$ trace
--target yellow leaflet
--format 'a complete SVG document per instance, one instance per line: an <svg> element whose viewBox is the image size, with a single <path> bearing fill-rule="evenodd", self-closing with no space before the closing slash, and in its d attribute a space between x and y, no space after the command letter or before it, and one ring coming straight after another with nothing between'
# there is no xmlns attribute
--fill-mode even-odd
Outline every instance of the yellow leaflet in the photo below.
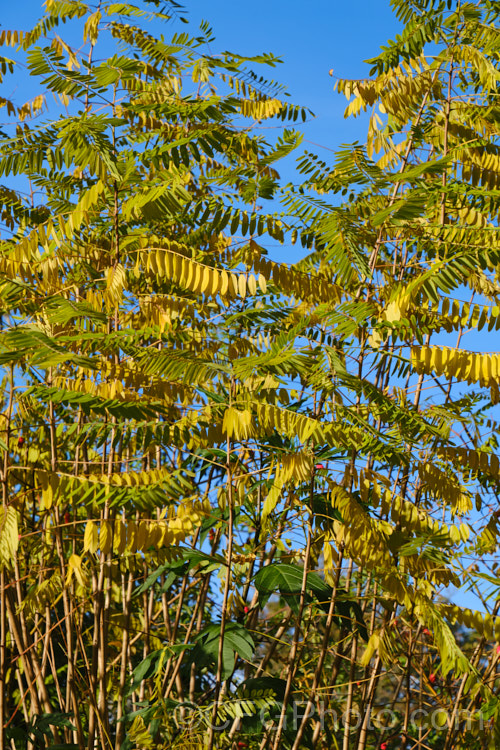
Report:
<svg viewBox="0 0 500 750"><path fill-rule="evenodd" d="M323 550L324 568L325 578L330 585L334 585L334 578L333 574L336 566L338 562L338 554L337 552L329 540L327 539L324 543Z"/></svg>
<svg viewBox="0 0 500 750"><path fill-rule="evenodd" d="M0 569L11 563L14 559L19 545L19 536L17 516L17 511L11 506L0 508Z"/></svg>
<svg viewBox="0 0 500 750"><path fill-rule="evenodd" d="M220 275L220 292L221 296L225 297L227 293L229 288L229 275L227 271L223 270Z"/></svg>
<svg viewBox="0 0 500 750"><path fill-rule="evenodd" d="M458 622L468 628L476 630L480 634L491 640L495 637L497 638L500 634L500 617L493 617L492 615L467 608L462 608L456 605L441 605L440 609L446 617L452 622Z"/></svg>
<svg viewBox="0 0 500 750"><path fill-rule="evenodd" d="M100 9L91 14L87 19L84 26L83 37L84 44L88 39L92 45L95 45L97 41L99 23L101 19L102 15Z"/></svg>
<svg viewBox="0 0 500 750"><path fill-rule="evenodd" d="M251 276L247 279L245 274L232 273L202 264L180 253L182 247L172 242L170 248L146 248L139 251L137 260L138 266L137 273L140 273L141 264L149 272L162 275L175 281L181 285L197 294L204 294L208 296L214 296L218 294L223 298L240 296L244 298L248 293L253 295L257 294L257 284L255 277ZM266 286L265 277L259 278L259 288L265 292Z"/></svg>
<svg viewBox="0 0 500 750"><path fill-rule="evenodd" d="M244 274L240 274L238 280L238 287L239 295L240 295L242 299L244 299L246 295L246 291L247 287L246 278Z"/></svg>
<svg viewBox="0 0 500 750"><path fill-rule="evenodd" d="M255 295L257 292L257 283L254 275L250 274L247 280L247 284L248 290L251 295Z"/></svg>
<svg viewBox="0 0 500 750"><path fill-rule="evenodd" d="M85 587L88 585L88 578L82 568L82 562L81 557L73 553L68 560L68 564L66 581L66 585L69 585L74 574L77 581L80 586Z"/></svg>
<svg viewBox="0 0 500 750"><path fill-rule="evenodd" d="M127 538L127 529L125 524L120 520L116 520L114 527L113 548L114 552L120 555L124 552L126 546Z"/></svg>
<svg viewBox="0 0 500 750"><path fill-rule="evenodd" d="M84 537L84 551L88 551L92 553L96 552L98 548L98 530L96 524L92 521L88 521L85 528Z"/></svg>
<svg viewBox="0 0 500 750"><path fill-rule="evenodd" d="M141 521L139 524L136 536L136 546L137 550L143 550L145 546L147 540L148 532L148 525L145 521Z"/></svg>
<svg viewBox="0 0 500 750"><path fill-rule="evenodd" d="M138 530L138 527L134 520L127 523L127 532L126 549L129 551L134 551L135 553L136 547L136 542Z"/></svg>
<svg viewBox="0 0 500 750"><path fill-rule="evenodd" d="M380 644L380 636L378 630L371 635L365 650L360 660L361 666L366 667L368 666L372 658L376 652L379 648Z"/></svg>
<svg viewBox="0 0 500 750"><path fill-rule="evenodd" d="M396 322L405 317L409 305L410 299L400 294L399 294L397 298L391 301L383 312L382 317L385 320L389 322Z"/></svg>
<svg viewBox="0 0 500 750"><path fill-rule="evenodd" d="M452 505L453 510L458 511L463 508L469 509L467 500L468 496L455 477L451 477L434 465L429 462L421 462L418 467L418 471L424 488L427 488L441 498Z"/></svg>
<svg viewBox="0 0 500 750"><path fill-rule="evenodd" d="M454 377L469 384L476 382L485 387L494 387L500 370L500 354L480 354L446 347L414 346L411 349L411 364L418 373L443 375L448 379Z"/></svg>
<svg viewBox="0 0 500 750"><path fill-rule="evenodd" d="M112 540L112 532L111 521L106 520L101 523L100 527L99 538L99 547L102 552L106 554L111 550Z"/></svg>
<svg viewBox="0 0 500 750"><path fill-rule="evenodd" d="M249 117L256 120L260 120L272 117L282 110L283 104L279 99L265 99L260 101L249 99L242 99L240 103L241 112L244 117Z"/></svg>
<svg viewBox="0 0 500 750"><path fill-rule="evenodd" d="M383 340L381 334L374 330L370 336L368 338L368 342L371 347L375 349L378 349Z"/></svg>
<svg viewBox="0 0 500 750"><path fill-rule="evenodd" d="M284 478L277 472L273 485L264 502L262 513L262 525L265 526L267 519L276 506L281 495L284 483Z"/></svg>
<svg viewBox="0 0 500 750"><path fill-rule="evenodd" d="M42 493L42 504L45 509L50 509L52 505L53 501L53 491L50 482L47 487L43 488Z"/></svg>
<svg viewBox="0 0 500 750"><path fill-rule="evenodd" d="M253 432L251 423L252 417L251 412L247 410L240 411L233 407L228 407L225 412L223 420L223 430L227 435L229 437L233 437L236 439L244 439L250 437Z"/></svg>
<svg viewBox="0 0 500 750"><path fill-rule="evenodd" d="M203 269L200 291L201 293L205 293L208 288L212 286L211 281L211 275L210 271L207 267Z"/></svg>

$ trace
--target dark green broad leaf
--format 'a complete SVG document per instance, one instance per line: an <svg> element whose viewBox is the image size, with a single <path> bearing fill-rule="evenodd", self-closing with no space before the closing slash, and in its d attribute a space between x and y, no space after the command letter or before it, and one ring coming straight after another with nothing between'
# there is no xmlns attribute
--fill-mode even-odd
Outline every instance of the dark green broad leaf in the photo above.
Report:
<svg viewBox="0 0 500 750"><path fill-rule="evenodd" d="M153 677L160 667L162 658L165 653L165 649L160 649L150 653L133 671L132 676L132 681L127 693L129 694L136 690L143 680Z"/></svg>
<svg viewBox="0 0 500 750"><path fill-rule="evenodd" d="M361 638L367 643L369 639L368 632L366 626L364 622L363 613L359 602L355 601L351 601L350 605L353 614L352 623L354 627L358 632Z"/></svg>
<svg viewBox="0 0 500 750"><path fill-rule="evenodd" d="M45 735L53 734L51 727L59 727L74 730L76 729L69 719L70 714L58 712L55 712L50 714L46 713L34 716L29 724L25 727L25 734L27 738L29 736L38 738L43 744ZM70 745L71 750L76 746Z"/></svg>
<svg viewBox="0 0 500 750"><path fill-rule="evenodd" d="M260 569L254 579L255 586L259 594L259 603L262 608L273 593L279 593L284 597L291 607L295 608L302 588L303 576L303 568L298 565L287 563L276 563ZM315 594L320 601L329 600L332 590L317 573L311 572L307 574L306 590Z"/></svg>
<svg viewBox="0 0 500 750"><path fill-rule="evenodd" d="M35 722L35 726L42 731L48 730L51 726L64 727L75 731L76 727L70 722L70 714L58 712L48 714L48 712L36 717Z"/></svg>
<svg viewBox="0 0 500 750"><path fill-rule="evenodd" d="M252 637L247 629L239 623L228 623L225 629L222 656L222 679L228 679L234 670L237 654L247 661L251 661L255 650L255 645ZM220 639L220 623L214 623L203 630L197 637L197 642L191 656L193 662L203 661L217 664Z"/></svg>
<svg viewBox="0 0 500 750"><path fill-rule="evenodd" d="M339 591L337 595L335 607L335 612L337 616L337 622L343 628L349 631L357 631L361 638L366 642L368 641L368 634L361 607L358 601L353 598L352 594L346 591Z"/></svg>
<svg viewBox="0 0 500 750"><path fill-rule="evenodd" d="M283 563L277 563L261 568L257 573L254 579L255 586L259 594L259 603L261 607L265 606L270 596L279 592L283 596L285 597L289 605L293 607L294 598L300 595L303 577L303 572L301 566Z"/></svg>
<svg viewBox="0 0 500 750"><path fill-rule="evenodd" d="M251 660L255 649L255 645L249 631L242 625L238 623L228 623L225 628L224 639L224 643L229 645L245 659ZM220 624L216 623L209 626L204 630L200 634L199 638L207 652L218 652L218 646L220 638Z"/></svg>
<svg viewBox="0 0 500 750"><path fill-rule="evenodd" d="M262 608L273 593L279 593L294 611L297 611L303 579L303 570L302 566L285 563L276 563L259 570L254 579L255 586L259 594L259 603ZM336 597L335 610L337 624L350 630L356 628L363 640L368 641L367 629L364 623L363 614L358 602L352 598L348 592L338 592ZM311 572L307 574L306 587L306 593L311 592L323 610L328 611L333 590L317 573ZM311 602L311 597L307 594L305 602Z"/></svg>
<svg viewBox="0 0 500 750"><path fill-rule="evenodd" d="M153 678L166 662L171 657L177 656L183 651L193 648L193 644L181 644L167 645L163 648L150 653L147 657L136 666L132 673L132 682L128 690L127 694L129 694L138 688L141 682L144 680Z"/></svg>
<svg viewBox="0 0 500 750"><path fill-rule="evenodd" d="M281 702L284 698L286 686L286 681L282 679L268 676L262 676L257 678L250 678L244 681L238 688L237 692L239 697L247 699L265 697L269 696Z"/></svg>

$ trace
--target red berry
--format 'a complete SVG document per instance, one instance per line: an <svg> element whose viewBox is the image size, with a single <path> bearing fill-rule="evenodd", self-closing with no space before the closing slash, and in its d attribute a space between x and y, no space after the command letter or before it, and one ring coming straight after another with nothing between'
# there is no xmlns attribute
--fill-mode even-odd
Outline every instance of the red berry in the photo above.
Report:
<svg viewBox="0 0 500 750"><path fill-rule="evenodd" d="M433 673L432 672L429 676L429 681L432 685L433 684L436 682L436 675Z"/></svg>
<svg viewBox="0 0 500 750"><path fill-rule="evenodd" d="M244 613L247 614L248 614L249 610L249 607L248 606L244 606Z"/></svg>
<svg viewBox="0 0 500 750"><path fill-rule="evenodd" d="M211 542L213 542L215 538L215 533L214 529L210 529L209 532L209 538Z"/></svg>
<svg viewBox="0 0 500 750"><path fill-rule="evenodd" d="M496 653L499 654L500 654L500 644L497 644L496 649Z"/></svg>
<svg viewBox="0 0 500 750"><path fill-rule="evenodd" d="M423 634L427 636L431 636L431 633L428 628L424 628L422 632L423 632Z"/></svg>
<svg viewBox="0 0 500 750"><path fill-rule="evenodd" d="M387 750L388 746L388 744L387 742L383 742L380 746L380 750Z"/></svg>
<svg viewBox="0 0 500 750"><path fill-rule="evenodd" d="M18 438L18 447L22 447L25 441L24 436L23 438L22 436Z"/></svg>
<svg viewBox="0 0 500 750"><path fill-rule="evenodd" d="M69 524L71 520L71 516L70 516L69 512L66 511L64 515L64 520L65 524Z"/></svg>
<svg viewBox="0 0 500 750"><path fill-rule="evenodd" d="M319 463L320 464L316 464L315 467L317 469L323 469L325 468L323 464Z"/></svg>

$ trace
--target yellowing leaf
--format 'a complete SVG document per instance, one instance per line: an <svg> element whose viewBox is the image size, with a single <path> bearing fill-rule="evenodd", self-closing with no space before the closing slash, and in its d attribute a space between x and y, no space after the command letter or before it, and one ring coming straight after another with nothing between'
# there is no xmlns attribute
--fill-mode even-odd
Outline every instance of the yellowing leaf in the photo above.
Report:
<svg viewBox="0 0 500 750"><path fill-rule="evenodd" d="M142 550L146 544L148 536L148 525L146 521L140 521L136 537L136 550Z"/></svg>
<svg viewBox="0 0 500 750"><path fill-rule="evenodd" d="M112 536L112 530L110 521L105 520L101 523L100 527L99 538L99 547L102 552L106 554L111 550Z"/></svg>
<svg viewBox="0 0 500 750"><path fill-rule="evenodd" d="M70 584L73 574L77 581L80 586L85 587L88 585L88 579L85 573L82 568L82 562L81 557L75 554L72 554L68 561L66 581L66 585Z"/></svg>
<svg viewBox="0 0 500 750"><path fill-rule="evenodd" d="M390 302L385 311L384 316L385 320L389 322L393 322L401 320L402 315L400 306L398 301L396 300L391 302Z"/></svg>
<svg viewBox="0 0 500 750"><path fill-rule="evenodd" d="M0 508L0 568L10 565L13 561L19 545L19 537L17 515L17 511L11 505L6 508Z"/></svg>
<svg viewBox="0 0 500 750"><path fill-rule="evenodd" d="M212 273L211 269L207 267L203 268L201 284L200 288L200 292L203 293L210 287L211 287Z"/></svg>
<svg viewBox="0 0 500 750"><path fill-rule="evenodd" d="M284 483L283 477L278 474L275 478L271 489L264 502L262 512L262 524L264 527L268 517L272 512L276 506L280 497Z"/></svg>
<svg viewBox="0 0 500 750"><path fill-rule="evenodd" d="M229 286L229 274L224 269L221 273L220 287L219 291L221 296L225 296L228 290Z"/></svg>
<svg viewBox="0 0 500 750"><path fill-rule="evenodd" d="M246 294L246 288L247 284L245 275L244 274L240 274L238 280L238 290L240 297L245 298Z"/></svg>
<svg viewBox="0 0 500 750"><path fill-rule="evenodd" d="M123 554L126 546L127 538L127 530L125 524L120 520L116 520L114 527L113 550L119 555Z"/></svg>
<svg viewBox="0 0 500 750"><path fill-rule="evenodd" d="M98 34L98 28L102 15L100 9L91 14L87 19L85 23L83 34L83 38L84 44L88 39L92 45L96 45Z"/></svg>
<svg viewBox="0 0 500 750"><path fill-rule="evenodd" d="M85 528L84 537L84 551L89 551L94 554L98 548L98 530L96 524L92 521L88 521Z"/></svg>
<svg viewBox="0 0 500 750"><path fill-rule="evenodd" d="M248 290L251 295L255 295L257 290L257 283L254 275L250 274L247 281Z"/></svg>
<svg viewBox="0 0 500 750"><path fill-rule="evenodd" d="M236 420L236 416L237 410L232 407L228 407L224 413L223 422L223 430L227 435L228 437L232 437L234 430Z"/></svg>
<svg viewBox="0 0 500 750"><path fill-rule="evenodd" d="M383 341L383 339L381 335L378 331L374 330L370 336L368 338L368 343L372 348L377 349L378 349Z"/></svg>
<svg viewBox="0 0 500 750"><path fill-rule="evenodd" d="M361 666L367 667L375 653L378 649L380 645L380 636L378 632L374 632L369 639L365 651L361 657L360 662Z"/></svg>

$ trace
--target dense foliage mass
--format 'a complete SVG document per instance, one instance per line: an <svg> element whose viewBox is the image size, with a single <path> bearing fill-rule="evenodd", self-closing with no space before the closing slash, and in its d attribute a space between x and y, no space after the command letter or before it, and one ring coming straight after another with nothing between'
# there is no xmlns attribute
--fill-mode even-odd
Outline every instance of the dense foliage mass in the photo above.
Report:
<svg viewBox="0 0 500 750"><path fill-rule="evenodd" d="M189 35L183 8L171 0L137 0L137 4L46 0L44 16L31 31L2 31L0 67L5 93L28 87L33 96L27 104L0 97L5 119L0 136L0 363L4 373L0 428L0 749L41 748L123 750L154 748L339 748L356 750L495 748L500 741L498 577L495 557L500 530L498 428L500 361L489 336L500 328L500 142L500 6L493 0L391 0L403 30L372 61L368 80L335 82L348 101L347 117L369 112L367 145L344 146L331 164L301 149L297 124L309 115L261 71L277 64L272 55L214 54L210 27ZM304 250L294 266L272 262L273 246L295 242ZM283 185L275 167L297 149L298 183ZM445 597L452 585L474 593L475 611Z"/></svg>

